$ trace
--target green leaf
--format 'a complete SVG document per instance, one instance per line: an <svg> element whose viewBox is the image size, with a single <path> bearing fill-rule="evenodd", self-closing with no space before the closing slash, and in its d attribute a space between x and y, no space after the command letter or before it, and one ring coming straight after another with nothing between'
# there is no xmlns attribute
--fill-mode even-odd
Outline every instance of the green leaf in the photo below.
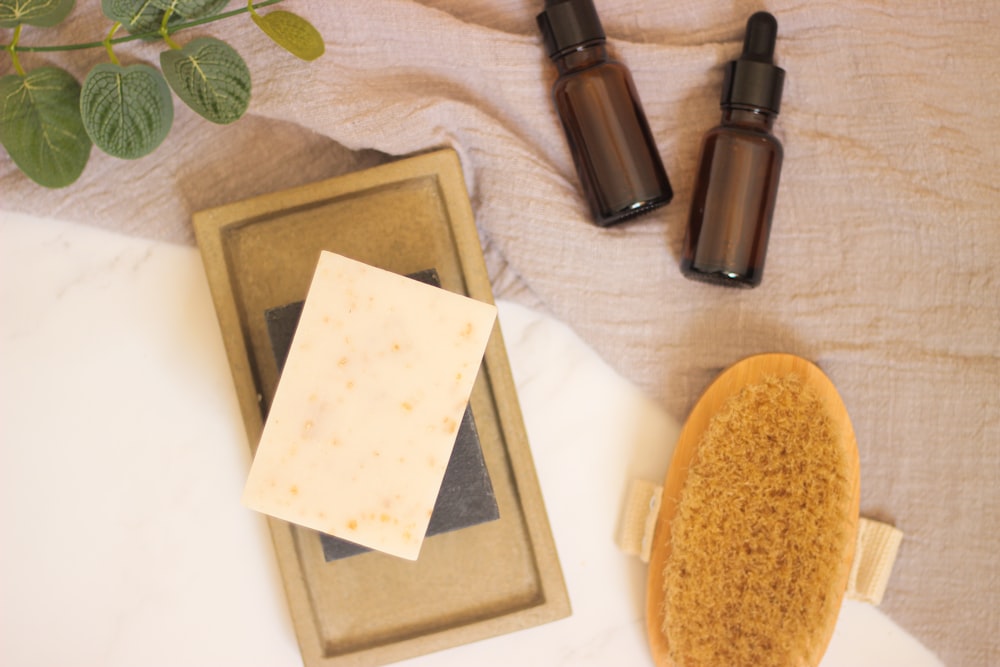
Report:
<svg viewBox="0 0 1000 667"><path fill-rule="evenodd" d="M10 75L0 78L0 140L17 166L34 181L46 187L57 188L71 184L80 176L89 158L91 142L84 128L79 111L80 85L68 72L53 67L35 69L25 76Z"/></svg>
<svg viewBox="0 0 1000 667"><path fill-rule="evenodd" d="M161 53L160 63L167 81L176 94L192 109L210 121L221 124L228 124L240 118L245 112L249 104L251 88L250 72L245 62L236 50L221 40L209 37L196 39L180 50L172 50Z"/></svg>
<svg viewBox="0 0 1000 667"><path fill-rule="evenodd" d="M164 13L152 0L102 0L101 5L103 14L113 21L120 22L128 32L135 34L159 30Z"/></svg>
<svg viewBox="0 0 1000 667"><path fill-rule="evenodd" d="M252 13L252 19L271 39L294 55L304 60L310 61L322 56L326 48L322 37L315 27L305 19L290 12L279 10L263 15Z"/></svg>
<svg viewBox="0 0 1000 667"><path fill-rule="evenodd" d="M113 156L126 159L140 158L152 152L167 136L173 121L173 108L170 90L162 75L155 69L147 65L138 64L127 67L106 63L95 66L86 77L81 92L80 105L84 127L92 140L100 149Z"/></svg>
<svg viewBox="0 0 1000 667"><path fill-rule="evenodd" d="M152 0L163 12L171 8L175 14L179 15L185 19L197 19L217 14L221 9L227 5L229 0Z"/></svg>
<svg viewBox="0 0 1000 667"><path fill-rule="evenodd" d="M132 34L155 32L160 29L164 15L167 10L173 10L168 23L168 28L186 20L202 18L216 14L225 7L229 0L101 0L102 12L110 19L121 23Z"/></svg>
<svg viewBox="0 0 1000 667"><path fill-rule="evenodd" d="M51 27L61 22L70 12L74 5L74 0L0 0L0 27L7 28L12 28L20 24L28 24L43 27Z"/></svg>

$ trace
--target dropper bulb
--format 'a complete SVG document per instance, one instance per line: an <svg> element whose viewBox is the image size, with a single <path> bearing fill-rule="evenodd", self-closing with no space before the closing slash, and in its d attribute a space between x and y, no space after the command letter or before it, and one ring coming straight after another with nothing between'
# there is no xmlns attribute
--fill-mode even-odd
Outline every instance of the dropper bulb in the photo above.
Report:
<svg viewBox="0 0 1000 667"><path fill-rule="evenodd" d="M773 58L777 36L777 22L774 16L767 12L762 11L754 14L747 21L742 57L741 58L769 64L773 63Z"/></svg>
<svg viewBox="0 0 1000 667"><path fill-rule="evenodd" d="M785 72L774 64L773 60L777 37L777 20L771 13L761 11L754 14L747 20L743 51L739 58L727 64L724 75L721 102L723 108L737 107L765 111L776 114L779 110Z"/></svg>

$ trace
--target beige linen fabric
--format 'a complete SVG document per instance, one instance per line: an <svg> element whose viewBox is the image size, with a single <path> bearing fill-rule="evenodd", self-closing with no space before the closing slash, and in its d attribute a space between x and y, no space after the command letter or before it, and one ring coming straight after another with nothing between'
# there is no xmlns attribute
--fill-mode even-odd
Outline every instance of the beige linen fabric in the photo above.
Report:
<svg viewBox="0 0 1000 667"><path fill-rule="evenodd" d="M787 149L764 282L757 291L731 291L684 280L677 266L701 135L717 122L721 65L737 53L746 17L766 3L743 0L596 0L614 52L630 66L677 195L669 208L606 231L589 224L569 154L547 94L554 74L542 51L533 20L542 0L341 0L321 3L290 0L281 6L310 17L327 39L327 55L313 64L304 64L272 46L245 16L179 34L182 43L202 34L222 35L246 57L255 81L249 116L230 127L211 126L177 102L175 128L157 153L130 164L95 153L80 182L56 193L37 188L0 156L0 208L35 213L190 244L190 214L197 209L310 181L434 147L453 146L461 157L497 296L544 309L570 325L618 370L656 397L680 421L715 374L746 355L768 351L792 352L815 360L839 387L853 419L861 452L863 514L897 525L906 535L881 609L953 665L1000 665L1000 537L1000 196L1000 4L988 0L895 2L890 0L773 0L765 5L779 20L778 60L788 73L778 133ZM94 2L79 2L68 22L54 30L27 28L21 39L27 44L96 40L109 28ZM26 66L58 62L80 77L105 55L99 50L24 57ZM117 50L123 62L156 61L162 45L132 43Z"/></svg>

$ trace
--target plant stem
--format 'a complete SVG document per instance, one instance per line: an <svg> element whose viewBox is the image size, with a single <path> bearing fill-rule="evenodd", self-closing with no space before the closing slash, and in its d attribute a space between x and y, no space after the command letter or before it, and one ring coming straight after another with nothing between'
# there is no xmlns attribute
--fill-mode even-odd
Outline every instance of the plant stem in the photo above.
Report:
<svg viewBox="0 0 1000 667"><path fill-rule="evenodd" d="M10 54L17 74L23 77L26 75L25 71L21 65L17 53L17 43L19 42L22 26L21 24L17 24L11 44L6 47Z"/></svg>
<svg viewBox="0 0 1000 667"><path fill-rule="evenodd" d="M170 32L168 29L168 22L174 11L172 6L166 10L162 19L159 31L160 36L169 47L174 50L180 50L182 47L174 40L170 36Z"/></svg>
<svg viewBox="0 0 1000 667"><path fill-rule="evenodd" d="M159 30L125 36L110 40L63 45L45 46L19 46L17 42L21 27L20 23L15 30L15 37L10 44L0 46L10 52L15 62L15 68L19 70L15 52L46 52L69 51L97 48L101 48L142 39L154 38L162 36ZM181 30L228 18L281 2L284 0L263 0L251 5L208 17L179 23L171 28L170 33L175 33Z"/></svg>
<svg viewBox="0 0 1000 667"><path fill-rule="evenodd" d="M113 41L113 37L118 30L120 29L122 24L119 22L115 22L109 32L103 43L105 47L110 60L116 65L120 65L120 62L114 52L112 47Z"/></svg>

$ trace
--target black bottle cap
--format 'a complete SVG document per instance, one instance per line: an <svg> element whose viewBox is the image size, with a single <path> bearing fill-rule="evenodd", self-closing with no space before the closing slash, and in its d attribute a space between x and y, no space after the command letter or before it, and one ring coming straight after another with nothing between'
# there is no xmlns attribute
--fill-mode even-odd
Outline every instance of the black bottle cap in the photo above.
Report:
<svg viewBox="0 0 1000 667"><path fill-rule="evenodd" d="M759 12L752 15L747 22L743 51L739 59L728 63L725 70L721 101L721 106L760 109L777 114L780 107L785 71L772 63L777 35L777 22L774 16L767 12Z"/></svg>
<svg viewBox="0 0 1000 667"><path fill-rule="evenodd" d="M605 34L592 0L546 0L544 11L536 17L549 57L555 57L564 51L578 47L589 42L601 41L605 39Z"/></svg>

